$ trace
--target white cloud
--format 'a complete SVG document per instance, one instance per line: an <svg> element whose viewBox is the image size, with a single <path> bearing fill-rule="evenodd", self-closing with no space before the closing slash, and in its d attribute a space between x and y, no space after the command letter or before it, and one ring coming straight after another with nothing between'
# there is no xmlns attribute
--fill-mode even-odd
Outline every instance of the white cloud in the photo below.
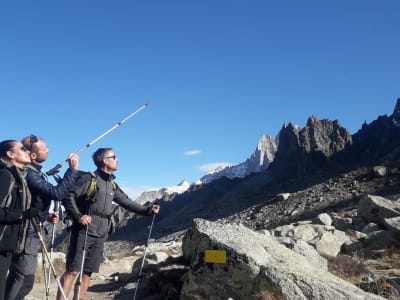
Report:
<svg viewBox="0 0 400 300"><path fill-rule="evenodd" d="M197 149L192 149L194 150L189 150L184 152L183 155L186 156L191 156L198 155L202 153L202 151Z"/></svg>
<svg viewBox="0 0 400 300"><path fill-rule="evenodd" d="M209 163L198 166L197 168L201 171L208 173L208 172L212 171L218 167L223 167L232 166L232 163L228 162L215 162L213 163Z"/></svg>

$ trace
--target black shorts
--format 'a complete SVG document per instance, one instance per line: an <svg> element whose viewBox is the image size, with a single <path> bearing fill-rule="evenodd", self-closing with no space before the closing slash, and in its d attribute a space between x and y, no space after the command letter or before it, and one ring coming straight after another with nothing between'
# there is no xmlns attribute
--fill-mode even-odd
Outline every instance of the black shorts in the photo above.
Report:
<svg viewBox="0 0 400 300"><path fill-rule="evenodd" d="M86 248L85 259L83 269L83 273L98 273L103 257L103 253L105 238L101 238L87 235ZM67 271L71 272L75 271L80 273L82 261L83 248L85 237L85 232L81 232L71 231L70 244L68 250L66 262L66 267Z"/></svg>

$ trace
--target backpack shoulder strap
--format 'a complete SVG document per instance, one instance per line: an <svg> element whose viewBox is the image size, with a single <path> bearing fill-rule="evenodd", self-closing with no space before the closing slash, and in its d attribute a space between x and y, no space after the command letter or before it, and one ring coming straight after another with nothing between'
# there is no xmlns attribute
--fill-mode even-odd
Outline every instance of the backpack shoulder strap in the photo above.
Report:
<svg viewBox="0 0 400 300"><path fill-rule="evenodd" d="M91 176L91 181L88 188L86 192L86 199L91 199L94 194L95 190L96 190L96 186L97 178L95 173L93 172L88 172ZM117 188L117 184L116 184L113 179L111 182L114 192Z"/></svg>
<svg viewBox="0 0 400 300"><path fill-rule="evenodd" d="M93 196L94 193L96 188L96 184L97 180L96 175L94 172L89 172L91 176L91 181L88 188L86 192L86 198L89 199Z"/></svg>
<svg viewBox="0 0 400 300"><path fill-rule="evenodd" d="M117 188L117 185L115 181L113 180L112 179L111 183L113 187L114 192Z"/></svg>
<svg viewBox="0 0 400 300"><path fill-rule="evenodd" d="M13 188L14 190L15 184L15 179L11 172L5 169L4 170L4 171L9 173L10 175L10 183L8 191L4 199L2 199L1 204L1 208L6 208L10 206L11 202L12 194L11 195Z"/></svg>

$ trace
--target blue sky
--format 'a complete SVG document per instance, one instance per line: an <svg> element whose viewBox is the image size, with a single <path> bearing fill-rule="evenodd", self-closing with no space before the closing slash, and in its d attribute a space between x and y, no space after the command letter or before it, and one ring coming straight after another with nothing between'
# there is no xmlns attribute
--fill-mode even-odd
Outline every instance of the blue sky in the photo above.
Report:
<svg viewBox="0 0 400 300"><path fill-rule="evenodd" d="M91 155L98 147L112 146L120 160L117 180L132 196L141 191L177 184L183 179L194 182L207 172L207 166L220 163L238 164L250 156L262 134L276 135L284 123L291 122L303 127L311 114L321 119L336 119L354 134L365 121L369 123L381 115L392 113L396 100L400 95L400 1L386 1L298 1L236 0L102 1L40 1L1 1L0 6L0 95L2 110L0 139L19 139L31 133L44 137L50 148L50 157L44 166L45 171L64 160L70 152L75 152L146 103L146 108L81 154L80 169L94 170Z"/></svg>

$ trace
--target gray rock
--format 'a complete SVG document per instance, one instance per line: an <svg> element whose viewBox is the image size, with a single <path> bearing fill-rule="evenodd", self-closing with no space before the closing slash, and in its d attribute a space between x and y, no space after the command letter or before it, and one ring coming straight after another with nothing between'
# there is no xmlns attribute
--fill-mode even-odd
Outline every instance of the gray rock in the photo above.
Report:
<svg viewBox="0 0 400 300"><path fill-rule="evenodd" d="M400 217L395 217L393 218L385 218L383 224L384 226L395 233L400 233Z"/></svg>
<svg viewBox="0 0 400 300"><path fill-rule="evenodd" d="M180 299L185 300L198 298L203 299L250 299L263 292L268 292L286 299L330 299L385 299L376 295L367 293L355 286L311 264L304 256L300 255L280 244L271 235L257 233L241 225L229 224L224 225L200 219L194 219L192 229L188 231L183 240L183 249L184 257L190 261L191 268L185 277ZM209 249L226 251L227 255L226 263L213 264L204 262L204 252Z"/></svg>
<svg viewBox="0 0 400 300"><path fill-rule="evenodd" d="M374 174L377 176L383 177L384 176L387 174L387 170L386 167L382 166L377 166L373 167Z"/></svg>
<svg viewBox="0 0 400 300"><path fill-rule="evenodd" d="M318 215L318 220L319 220L321 224L328 225L328 226L332 225L332 218L328 215L330 214L324 213L322 213Z"/></svg>
<svg viewBox="0 0 400 300"><path fill-rule="evenodd" d="M385 218L389 218L396 217L400 216L400 205L398 202L392 201L383 197L379 196L372 195L368 195L360 199L358 207L358 216L365 218L369 224L369 222L382 223Z"/></svg>

